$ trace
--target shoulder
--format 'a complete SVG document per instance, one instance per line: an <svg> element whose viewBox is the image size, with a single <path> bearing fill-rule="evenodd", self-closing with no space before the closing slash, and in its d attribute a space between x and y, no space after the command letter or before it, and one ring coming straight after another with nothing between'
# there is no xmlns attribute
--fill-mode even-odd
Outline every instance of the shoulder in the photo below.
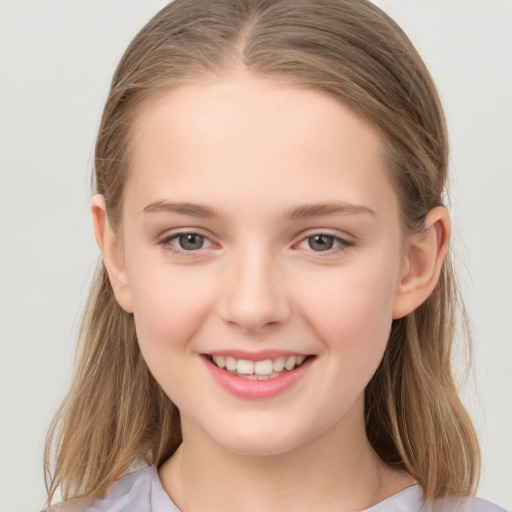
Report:
<svg viewBox="0 0 512 512"><path fill-rule="evenodd" d="M55 512L138 512L142 511L149 512L153 511L164 512L179 512L179 510L170 499L161 486L156 468L152 466L127 475L114 484L104 497L96 499L91 502L76 504L67 503L54 508Z"/></svg>
<svg viewBox="0 0 512 512"><path fill-rule="evenodd" d="M505 509L489 501L476 497L471 498L466 498L459 500L449 499L451 500L444 500L433 508L433 512L507 512Z"/></svg>
<svg viewBox="0 0 512 512"><path fill-rule="evenodd" d="M382 502L367 510L366 512L507 512L506 510L490 502L480 498L470 498L454 499L454 498L439 500L432 504L426 503L423 499L421 488L417 485L413 485L394 495Z"/></svg>

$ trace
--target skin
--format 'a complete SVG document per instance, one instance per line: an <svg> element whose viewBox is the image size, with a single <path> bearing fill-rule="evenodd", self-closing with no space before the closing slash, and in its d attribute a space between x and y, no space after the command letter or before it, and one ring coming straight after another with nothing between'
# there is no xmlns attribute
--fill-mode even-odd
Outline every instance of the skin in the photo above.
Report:
<svg viewBox="0 0 512 512"><path fill-rule="evenodd" d="M404 237L399 220L399 206L382 158L382 141L376 130L342 103L319 91L283 84L243 72L178 87L156 99L142 111L134 128L135 152L125 190L121 222L114 233L109 225L103 198L96 195L92 203L95 232L119 304L134 315L141 350L156 379L181 412L184 443L158 471L163 487L182 511L243 511L313 510L346 512L368 508L413 483L407 475L392 471L381 462L366 439L364 421L364 389L382 358L393 319L407 315L426 299L436 284L448 243L450 227L447 211L438 207L429 213L423 234ZM229 393L212 380L202 355L234 349L255 352L268 348L315 356L302 378L278 396L260 400L240 398ZM180 248L179 232L204 235L204 244L193 251ZM344 204L334 212L302 210L303 215L288 215L302 205ZM203 217L197 209L161 206L165 204L188 203L209 207L214 215ZM314 235L324 235L334 246L325 252L312 245Z"/></svg>

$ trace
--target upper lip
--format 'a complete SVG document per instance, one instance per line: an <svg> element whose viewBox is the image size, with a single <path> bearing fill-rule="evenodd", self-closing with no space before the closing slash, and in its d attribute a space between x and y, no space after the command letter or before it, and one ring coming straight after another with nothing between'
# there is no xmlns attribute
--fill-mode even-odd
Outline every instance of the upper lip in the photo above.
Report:
<svg viewBox="0 0 512 512"><path fill-rule="evenodd" d="M306 357L313 354L306 354L299 351L281 350L268 349L257 351L247 351L236 349L234 350L227 349L223 350L220 350L204 353L204 355L213 356L222 356L226 357L230 356L236 359L242 359L252 361L259 361L269 359L274 359L281 356L285 357L296 356L302 356Z"/></svg>

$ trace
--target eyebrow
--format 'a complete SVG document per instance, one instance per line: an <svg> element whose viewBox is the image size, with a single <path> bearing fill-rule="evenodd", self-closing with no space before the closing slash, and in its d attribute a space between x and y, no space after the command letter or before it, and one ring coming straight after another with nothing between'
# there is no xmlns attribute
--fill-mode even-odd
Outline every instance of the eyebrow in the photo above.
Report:
<svg viewBox="0 0 512 512"><path fill-rule="evenodd" d="M377 215L374 211L366 206L337 201L337 202L317 204L305 204L300 206L285 210L283 214L284 218L288 220L297 220L315 217L333 215L345 215L367 213L365 214Z"/></svg>
<svg viewBox="0 0 512 512"><path fill-rule="evenodd" d="M209 206L193 203L184 202L174 203L163 201L157 201L150 204L143 209L143 213L155 213L168 212L197 217L207 218L216 217L221 217L222 215L218 209Z"/></svg>
<svg viewBox="0 0 512 512"><path fill-rule="evenodd" d="M299 220L314 217L334 215L345 215L366 213L367 214L376 215L373 210L365 206L338 201L339 202L312 204L306 204L287 209L283 213L284 220ZM223 214L217 209L210 206L195 203L183 202L169 202L161 200L147 205L143 210L144 213L157 213L168 212L191 216L204 218L223 217Z"/></svg>

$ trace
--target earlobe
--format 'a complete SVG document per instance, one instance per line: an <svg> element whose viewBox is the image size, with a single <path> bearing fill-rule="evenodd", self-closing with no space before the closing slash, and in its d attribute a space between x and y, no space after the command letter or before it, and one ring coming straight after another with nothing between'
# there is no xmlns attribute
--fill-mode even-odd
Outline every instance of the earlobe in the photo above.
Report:
<svg viewBox="0 0 512 512"><path fill-rule="evenodd" d="M420 233L411 236L403 265L403 270L398 286L393 309L393 319L403 318L417 308L430 296L438 281L441 271L443 262L447 254L451 229L449 214L444 207L436 207L429 212L426 218L424 230Z"/></svg>
<svg viewBox="0 0 512 512"><path fill-rule="evenodd" d="M97 194L91 199L91 210L93 225L96 241L101 251L103 260L117 301L122 308L129 313L133 312L131 296L123 255L121 242L118 236L114 232L109 221L104 196Z"/></svg>

